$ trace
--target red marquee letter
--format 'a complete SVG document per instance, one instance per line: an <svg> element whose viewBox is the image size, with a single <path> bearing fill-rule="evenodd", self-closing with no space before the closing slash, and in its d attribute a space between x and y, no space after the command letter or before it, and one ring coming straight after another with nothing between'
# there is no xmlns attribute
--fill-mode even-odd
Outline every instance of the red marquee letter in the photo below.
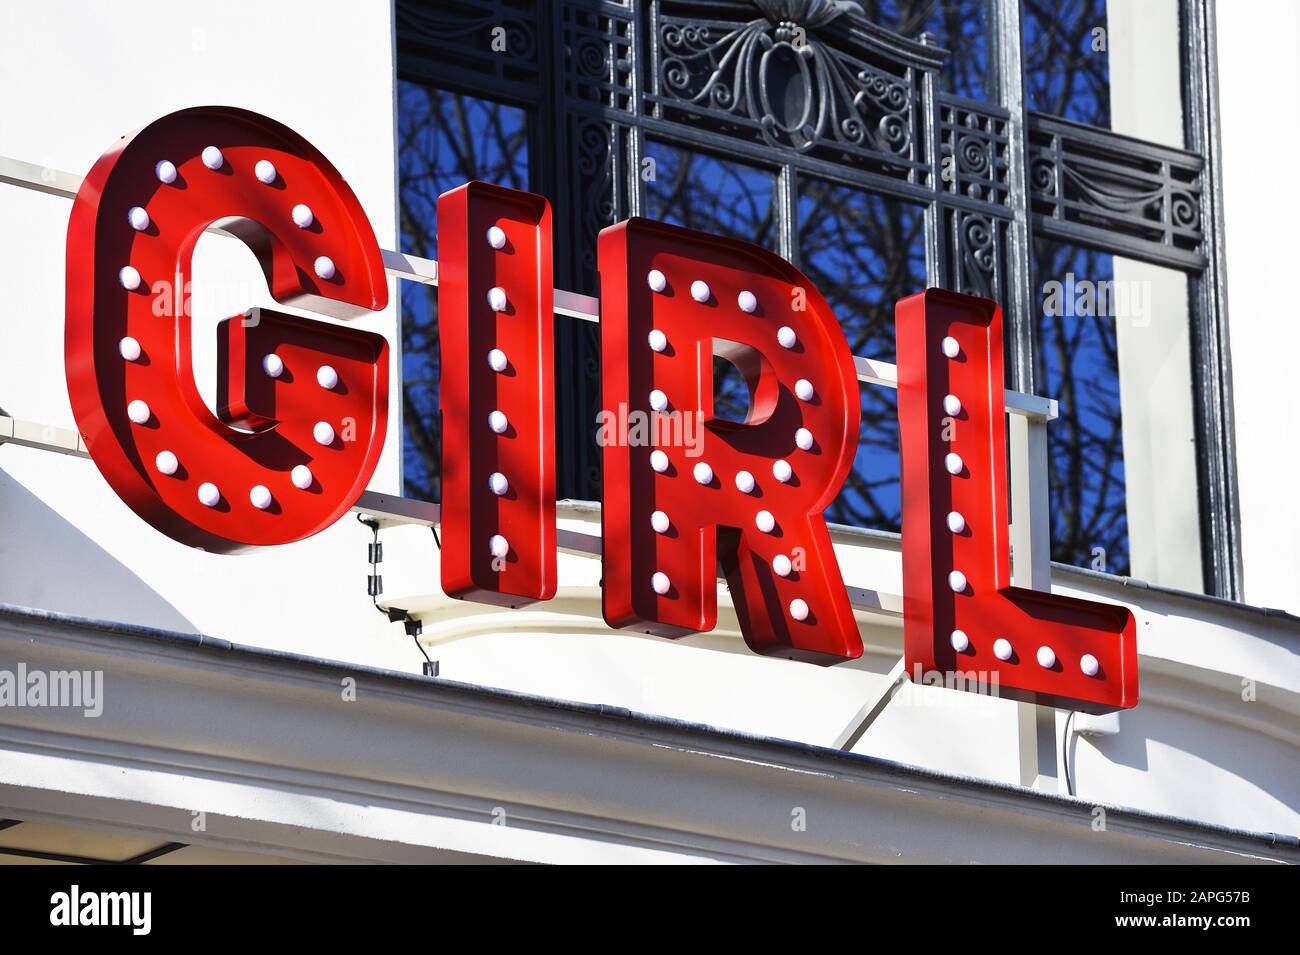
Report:
<svg viewBox="0 0 1300 955"><path fill-rule="evenodd" d="M906 667L943 672L970 671L996 674L1001 696L1097 714L1137 704L1137 653L1133 618L1127 608L1010 586L1009 564L1002 315L993 301L932 289L899 301L896 311L900 427L902 437L904 586Z"/></svg>
<svg viewBox="0 0 1300 955"><path fill-rule="evenodd" d="M838 492L850 468L858 437L860 402L851 353L829 307L803 274L775 255L754 245L636 218L602 231L599 242L602 308L603 416L621 433L603 435L604 616L610 624L674 637L715 627L718 561L725 571L747 643L757 653L828 664L860 656L862 646L822 513ZM730 359L749 381L751 411L745 424L713 418L713 355Z"/></svg>
<svg viewBox="0 0 1300 955"><path fill-rule="evenodd" d="M114 491L149 524L178 541L220 552L295 541L320 531L346 512L364 489L379 459L386 427L388 356L384 337L263 309L224 322L218 334L218 419L205 406L193 378L187 289L193 249L203 231L214 224L247 242L259 260L274 299L344 318L386 306L387 286L377 243L364 212L342 177L315 148L291 130L252 111L206 106L169 114L116 144L92 168L75 199L67 241L66 368L72 409L92 457Z"/></svg>
<svg viewBox="0 0 1300 955"><path fill-rule="evenodd" d="M439 328L442 362L440 397L442 417L442 587L449 596L508 606L549 599L556 591L554 396L551 209L543 197L480 182L473 182L438 198L439 283Z"/></svg>

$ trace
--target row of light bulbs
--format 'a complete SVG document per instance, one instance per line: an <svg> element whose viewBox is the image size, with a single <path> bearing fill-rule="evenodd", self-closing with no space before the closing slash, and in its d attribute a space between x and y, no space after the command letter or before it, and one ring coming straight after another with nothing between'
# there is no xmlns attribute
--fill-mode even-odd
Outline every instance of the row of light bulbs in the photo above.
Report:
<svg viewBox="0 0 1300 955"><path fill-rule="evenodd" d="M758 486L753 473L741 469L734 478L736 488L743 494L752 494ZM714 295L706 282L694 279L689 289L692 299L701 304L709 302ZM791 326L780 326L776 337L780 347L792 351L798 344L797 334ZM653 352L661 353L667 350L669 343L666 334L661 329L651 329L646 341ZM660 269L652 269L647 274L647 285L653 292L663 294L668 288L667 278ZM780 483L788 483L794 476L793 467L786 459L773 462L772 475ZM792 619L802 622L809 618L810 606L801 598L794 598L787 607ZM712 467L705 462L697 462L692 471L694 479L702 485L711 485L715 476ZM776 520L770 511L762 509L755 516L755 525L760 532L770 534L775 530ZM750 290L742 290L737 297L737 306L748 315L754 313L758 306L757 297ZM794 568L791 559L782 553L772 558L771 567L779 577L788 577ZM648 397L649 405L654 412L667 412L670 402L663 390L653 389ZM655 449L650 456L650 466L657 474L666 472L672 462L662 449ZM666 595L672 590L671 580L664 572L658 571L652 575L651 584L655 594ZM808 402L815 398L815 388L809 380L800 378L795 384L794 391L799 401ZM651 526L656 533L665 534L671 529L671 520L663 510L655 510L651 516ZM816 442L808 428L800 427L795 434L795 445L803 451L811 450Z"/></svg>
<svg viewBox="0 0 1300 955"><path fill-rule="evenodd" d="M950 644L956 653L967 653L971 647L970 637L961 629L954 629L950 635ZM1014 647L1007 638L999 637L993 643L993 654L1001 661L1010 661L1014 655ZM1038 664L1045 669L1053 669L1057 663L1057 655L1051 647L1045 645L1038 648L1035 655ZM963 534L967 526L964 516L959 512L954 510L947 515L946 524L951 533L955 535ZM1080 671L1090 678L1096 676L1100 670L1099 662L1093 654L1084 654L1079 661ZM965 467L963 459L955 451L945 455L944 463L946 471L955 476L961 474ZM954 569L948 576L949 587L955 593L964 593L968 585L967 577L962 571ZM954 416L960 414L963 406L959 398L951 393L943 398L942 405L945 415ZM946 336L941 343L941 350L946 358L957 359L961 352L960 344L951 336Z"/></svg>
<svg viewBox="0 0 1300 955"><path fill-rule="evenodd" d="M488 542L489 553L494 559L504 561L510 552L510 546L507 538L498 533L491 536ZM491 287L487 295L487 302L494 312L505 312L509 305L507 294L502 287ZM510 365L505 352L495 347L488 351L486 359L490 369L496 373L504 373ZM490 412L487 421L488 427L494 434L503 435L509 430L508 416L498 409ZM509 479L501 472L494 472L487 478L490 492L499 497L509 493ZM486 241L491 248L498 251L505 248L507 240L504 230L494 224L486 232Z"/></svg>
<svg viewBox="0 0 1300 955"><path fill-rule="evenodd" d="M162 450L155 457L155 468L164 476L173 476L180 470L180 462L174 451ZM128 418L137 425L146 425L154 415L145 400L133 399L127 406ZM146 209L135 205L127 211L128 225L137 232L146 232L153 222ZM223 498L219 489L213 482L202 482L197 489L197 498L205 507L216 507ZM144 353L140 344L133 336L125 336L119 342L119 354L127 362L138 362ZM249 502L259 510L267 510L275 499L267 486L258 484L249 491ZM174 185L179 174L173 161L162 159L155 164L155 177L164 185ZM144 282L137 268L128 265L119 270L119 282L126 291L137 291ZM297 464L290 472L290 478L295 487L306 491L313 485L315 478L309 467ZM255 177L265 185L275 184L279 172L270 160L259 160L254 167ZM202 162L209 170L218 171L225 165L225 157L217 146L206 146L201 153ZM316 219L308 205L296 204L291 211L292 222L301 229L311 228ZM338 372L330 364L318 367L316 376L318 384L326 390L334 390L339 384ZM336 436L332 424L320 420L313 426L313 439L323 446L333 445ZM283 360L273 352L263 357L262 366L265 375L279 379L285 370ZM336 266L328 256L319 256L314 263L314 271L319 278L328 281L336 275Z"/></svg>

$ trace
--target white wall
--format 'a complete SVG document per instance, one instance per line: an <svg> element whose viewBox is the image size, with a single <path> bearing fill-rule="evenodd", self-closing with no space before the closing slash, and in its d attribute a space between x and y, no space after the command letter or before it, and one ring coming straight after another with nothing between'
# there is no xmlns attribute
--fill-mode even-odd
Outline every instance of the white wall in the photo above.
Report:
<svg viewBox="0 0 1300 955"><path fill-rule="evenodd" d="M1295 294L1297 244L1293 225L1300 220L1300 190L1295 189L1290 165L1300 150L1300 6L1290 0L1257 0L1251 3L1218 3L1218 47L1229 315L1246 601L1300 613L1300 432L1294 408L1296 339L1300 313Z"/></svg>
<svg viewBox="0 0 1300 955"><path fill-rule="evenodd" d="M395 248L392 13L387 0L345 4L228 2L203 6L201 17L179 13L177 3L140 2L98 6L57 2L7 13L0 41L0 153L82 174L114 138L171 110L207 102L257 109L297 129L324 151L351 182L385 247ZM17 447L0 447L0 601L204 632L240 642L417 672L420 660L405 635L375 612L364 592L366 531L349 518L313 540L250 555L215 557L172 543L129 513L88 462ZM560 599L512 614L440 599L427 529L387 531L386 595L401 605L423 604L427 641L452 678L626 707L826 744L873 692L900 649L896 623L863 620L871 650L861 664L829 670L738 653L733 618L716 634L672 642L609 632L599 622L596 562L565 557ZM1120 737L1077 747L1080 786L1086 797L1258 828L1297 830L1294 732L1296 627L1279 621L1260 628L1252 616L1207 625L1202 604L1163 605L1152 596L1112 590L1106 599L1143 600L1142 666L1152 668L1141 708L1123 718ZM1284 341L1295 320L1275 306L1288 243L1269 246L1276 217L1293 203L1275 200L1277 158L1296 145L1295 12L1267 37L1238 23L1225 24L1230 270L1249 596L1254 601L1299 609L1294 429L1276 414L1290 385ZM69 201L0 186L0 407L18 418L71 428L62 364L64 238ZM1012 704L907 688L858 750L990 778L1016 781L1018 764ZM897 547L840 545L850 583L899 593ZM1275 43L1292 80L1270 104L1290 110L1285 130L1270 129L1255 110L1260 42ZM249 278L249 261L205 241L203 273ZM396 490L399 450L395 419L375 489ZM1254 710L1237 697L1243 674L1267 691ZM362 323L396 340L395 309ZM1270 157L1269 176L1252 164L1255 154Z"/></svg>
<svg viewBox="0 0 1300 955"><path fill-rule="evenodd" d="M302 133L330 158L355 190L383 247L395 248L394 82L392 15L390 0L324 3L308 0L269 3L240 0L195 6L152 0L91 4L58 0L6 9L0 43L0 154L83 175L115 139L173 110L203 104L235 105L261 112ZM280 549L239 556L214 556L176 544L145 525L121 503L89 462L9 445L0 449L0 601L214 634L231 640L417 671L420 658L403 633L373 610L365 593L367 531L349 517L314 539ZM16 418L74 428L63 372L64 242L71 201L7 186L0 187L0 408ZM231 241L205 235L196 258L196 341L210 344L220 290L211 282L256 280L264 304L271 304L250 254ZM373 489L397 491L400 435L395 412ZM357 322L390 338L397 371L396 307ZM211 349L195 349L200 380L211 382Z"/></svg>

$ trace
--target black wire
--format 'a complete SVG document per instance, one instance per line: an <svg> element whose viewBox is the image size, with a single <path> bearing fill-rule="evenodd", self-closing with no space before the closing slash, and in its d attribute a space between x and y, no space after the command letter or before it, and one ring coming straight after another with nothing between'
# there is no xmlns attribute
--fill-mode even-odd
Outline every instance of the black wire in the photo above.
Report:
<svg viewBox="0 0 1300 955"><path fill-rule="evenodd" d="M419 640L421 629L419 622L410 616L408 612L399 608L384 609L378 606L377 593L371 593L372 602L376 610L382 614L391 622L402 622L406 633L411 636L415 645L428 664L433 663ZM365 515L358 513L356 517L359 523L371 530L373 547L371 551L370 564L373 578L378 578L378 569L377 564L379 524L373 518L367 519ZM434 527L434 536L437 541L437 531Z"/></svg>
<svg viewBox="0 0 1300 955"><path fill-rule="evenodd" d="M365 515L359 513L355 516L359 523L367 527L372 531L373 543L378 545L379 524L373 518L367 519ZM392 622L392 619L386 611L378 606L377 593L371 593L372 601L376 610L382 614ZM376 550L372 549L370 563L373 578L378 576L377 563L373 558L376 554Z"/></svg>
<svg viewBox="0 0 1300 955"><path fill-rule="evenodd" d="M1077 711L1071 711L1067 717L1063 728L1062 745L1062 758L1067 788L1067 793L1071 796L1075 795L1073 782L1071 778L1069 759L1069 749L1070 727Z"/></svg>

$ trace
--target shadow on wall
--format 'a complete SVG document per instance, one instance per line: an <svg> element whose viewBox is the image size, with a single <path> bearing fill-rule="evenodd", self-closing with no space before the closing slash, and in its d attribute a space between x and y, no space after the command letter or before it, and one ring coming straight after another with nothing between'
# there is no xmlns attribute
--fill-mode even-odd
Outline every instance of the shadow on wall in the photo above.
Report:
<svg viewBox="0 0 1300 955"><path fill-rule="evenodd" d="M142 579L6 473L0 470L0 602L42 609L197 633L195 626Z"/></svg>
<svg viewBox="0 0 1300 955"><path fill-rule="evenodd" d="M1197 713L1150 692L1145 703L1120 715L1120 734L1092 739L1083 744L1077 735L1071 738L1071 764L1079 768L1079 750L1090 744L1104 760L1142 772L1153 799L1128 799L1129 805L1159 807L1161 811L1233 825L1244 816L1259 820L1265 812L1278 814L1277 831L1294 832L1294 816L1300 812L1300 789L1296 783L1296 760L1290 755L1279 758L1279 740L1265 732L1272 721L1261 713L1258 729L1252 727L1252 706L1267 707L1267 702L1249 703L1230 696L1222 697L1222 710ZM1177 759L1201 763L1204 786L1187 786L1191 770L1173 768ZM1098 795L1096 786L1090 787L1086 765L1076 776L1077 791L1085 798Z"/></svg>

